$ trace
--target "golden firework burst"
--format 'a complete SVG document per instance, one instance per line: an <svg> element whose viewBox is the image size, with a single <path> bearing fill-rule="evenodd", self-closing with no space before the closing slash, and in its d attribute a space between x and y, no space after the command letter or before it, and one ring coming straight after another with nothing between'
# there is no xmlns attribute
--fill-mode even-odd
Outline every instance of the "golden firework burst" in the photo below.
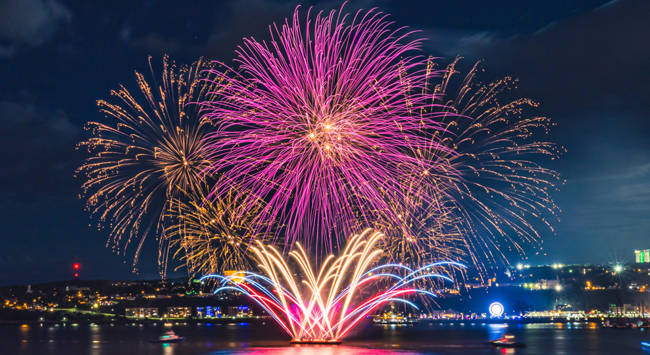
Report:
<svg viewBox="0 0 650 355"><path fill-rule="evenodd" d="M90 122L85 126L90 136L79 144L78 148L86 149L89 156L76 173L86 179L82 185L82 197L87 198L87 207L93 217L97 218L99 227L109 229L109 243L117 253L125 253L131 242L137 240L133 264L135 268L145 239L153 231L161 231L163 214L168 202L177 192L176 186L188 192L197 189L202 180L202 171L207 164L203 148L203 137L206 132L200 121L198 105L193 103L206 99L217 92L221 84L218 80L204 81L204 70L212 66L202 58L189 66L176 66L166 55L163 60L162 78L149 83L143 74L135 72L138 90L133 94L122 84L118 90L111 91L112 101L100 100L96 103L106 119L100 122ZM153 76L154 71L149 57L149 65Z"/></svg>
<svg viewBox="0 0 650 355"><path fill-rule="evenodd" d="M242 205L243 200L240 194L232 192L222 194L218 197L208 197L206 189L184 194L171 200L165 218L169 222L165 229L164 236L168 253L172 254L174 258L181 261L191 276L234 270L248 270L251 266L250 254L246 251L255 240L264 240L263 235L254 232L253 224L258 213L264 205L262 200L258 199L256 204L251 204L251 198L247 199L246 206ZM168 259L164 262L166 266Z"/></svg>

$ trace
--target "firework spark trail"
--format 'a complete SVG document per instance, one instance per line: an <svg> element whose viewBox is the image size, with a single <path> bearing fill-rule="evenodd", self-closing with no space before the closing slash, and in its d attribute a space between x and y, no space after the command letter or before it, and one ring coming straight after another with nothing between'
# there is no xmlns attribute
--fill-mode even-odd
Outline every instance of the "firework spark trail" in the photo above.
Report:
<svg viewBox="0 0 650 355"><path fill-rule="evenodd" d="M325 259L317 274L303 248L297 243L297 250L293 250L290 255L298 266L297 270L304 279L298 280L289 264L275 248L258 243L252 250L259 261L263 274L244 272L235 278L216 275L206 275L202 279L218 279L222 285L216 289L215 293L231 290L238 291L248 296L263 308L296 341L336 341L346 336L350 330L367 315L385 302L402 302L417 308L414 304L404 299L406 295L423 294L435 297L434 293L412 287L420 279L435 278L452 281L448 276L428 271L444 266L465 267L455 262L438 262L414 270L404 265L385 264L371 267L377 263L382 251L374 247L384 234L367 229L362 233L351 237L341 255L337 259L330 255Z"/></svg>
<svg viewBox="0 0 650 355"><path fill-rule="evenodd" d="M440 193L434 190L421 192L425 189L431 189L416 177L409 185L404 187L403 198L407 203L394 204L394 208L401 223L394 223L387 219L381 219L376 222L375 229L383 231L386 236L380 240L380 247L387 252L390 261L411 266L426 265L435 260L462 260L466 258L467 254L465 243L465 231L459 227L460 219L447 205L441 204ZM466 276L464 268L442 267L437 271L456 278ZM419 288L434 289L441 286L437 279L422 279L415 284ZM429 306L433 306L435 302L428 297L421 297L420 301ZM422 196L434 196L430 201Z"/></svg>
<svg viewBox="0 0 650 355"><path fill-rule="evenodd" d="M564 149L551 142L535 140L539 132L547 134L552 124L548 117L528 116L530 108L538 107L536 103L528 99L508 99L507 95L517 82L510 77L483 85L477 78L481 66L478 62L463 78L457 73L457 58L446 69L442 78L428 77L425 93L433 103L424 108L450 114L440 116L444 130L438 131L439 137L428 148L414 151L424 161L444 161L452 167L454 174L446 176L438 174L427 175L421 185L438 193L438 203L457 217L453 223L463 236L463 241L456 246L463 249L472 263L484 271L492 263L507 262L506 255L511 251L523 252L523 245L541 243L541 237L535 225L537 221L553 231L549 218L556 218L559 209L550 194L561 181L557 172L542 165L541 158L556 159ZM427 66L434 73L435 62L431 58ZM439 151L440 142L449 149Z"/></svg>
<svg viewBox="0 0 650 355"><path fill-rule="evenodd" d="M208 99L210 93L216 92L220 85L219 80L205 81L202 71L212 66L201 59L190 66L178 67L165 56L163 60L162 81L151 86L142 74L135 72L140 96L135 96L124 86L110 94L116 98L114 103L102 100L97 101L100 110L108 119L104 122L90 122L85 126L91 136L77 146L88 150L89 156L76 173L86 179L82 185L83 196L87 198L87 207L93 217L97 217L99 228L107 228L111 231L108 243L118 253L125 253L130 243L137 240L133 266L135 267L144 242L151 230L160 231L163 213L169 200L176 192L176 186L188 191L196 189L202 182L201 172L209 163L203 151L203 137L207 131L200 125L198 105L187 104ZM166 256L161 252L160 261L164 263ZM154 71L149 57L149 64L153 76Z"/></svg>
<svg viewBox="0 0 650 355"><path fill-rule="evenodd" d="M236 52L240 73L230 78L216 69L213 73L218 78L230 81L220 101L204 102L208 119L213 119L217 129L210 145L211 171L221 175L213 193L218 194L229 186L235 186L242 191L250 191L269 202L259 214L259 220L275 220L281 226L273 236L284 236L288 246L299 239L311 250L320 248L330 252L359 224L371 224L382 214L399 223L391 206L402 200L402 187L413 171L449 170L442 160L423 165L422 160L412 155L412 150L429 145L436 138L431 134L439 129L435 110L421 110L426 100L421 94L424 83L425 58L416 55L422 41L404 28L395 29L385 14L372 10L350 15L341 10L313 16L309 10L302 24L298 7L291 21L287 19L281 27L272 26L270 43L260 42L248 37ZM449 149L439 145L440 151ZM413 112L422 112L415 118Z"/></svg>
<svg viewBox="0 0 650 355"><path fill-rule="evenodd" d="M211 272L245 262L240 246L284 237L287 249L297 241L303 242L292 255L304 270L311 270L302 245L318 256L335 249L360 226L373 226L388 233L382 244L395 261L419 266L433 260L463 258L485 271L492 263L504 261L511 250L523 252L525 244L536 244L542 239L537 229L540 223L552 230L550 219L560 211L550 195L560 175L540 163L539 157L558 157L561 147L535 138L540 131L547 133L552 124L547 117L526 116L528 109L538 105L529 99L503 100L515 81L509 78L483 85L477 80L478 64L463 78L456 73L457 60L441 71L434 62L417 55L423 40L405 28L394 28L387 15L374 10L346 14L344 9L313 15L309 9L302 23L299 8L282 25L271 25L271 42L260 42L248 37L237 51L238 70L218 70L203 61L178 69L165 58L161 84L150 85L141 74L135 73L141 98L133 95L124 87L112 92L119 103L97 102L110 123L89 122L90 138L79 144L91 154L77 172L87 178L82 186L91 214L110 232L109 243L121 253L136 239L135 267L145 239L151 231L162 232L158 261L166 266L170 246L192 273ZM274 263L282 257L276 250L268 272L288 268ZM317 300L309 307L324 310L329 299ZM307 275L311 287L319 284L321 275ZM199 105L186 105L198 101L206 114L205 121L199 121ZM201 69L208 69L209 80L202 80ZM209 200L205 200L205 186L210 186ZM321 321L311 321L313 327L322 327ZM341 307L346 309L349 299L343 299ZM359 282L358 274L349 282Z"/></svg>
<svg viewBox="0 0 650 355"><path fill-rule="evenodd" d="M215 199L208 199L208 190L205 186L196 191L180 194L169 201L165 217L166 222L163 236L168 249L174 251L173 257L184 262L185 267L189 275L202 275L230 270L248 269L252 266L247 250L254 241L264 241L264 236L258 235L251 231L251 227L256 215L265 203L260 199L256 204L252 204L250 198L246 206L242 206L240 195L232 191L221 195Z"/></svg>

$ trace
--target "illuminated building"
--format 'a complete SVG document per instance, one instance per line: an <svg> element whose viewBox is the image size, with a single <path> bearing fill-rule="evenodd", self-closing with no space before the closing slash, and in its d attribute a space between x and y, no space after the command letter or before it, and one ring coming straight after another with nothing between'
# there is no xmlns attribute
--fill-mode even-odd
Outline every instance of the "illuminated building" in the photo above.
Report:
<svg viewBox="0 0 650 355"><path fill-rule="evenodd" d="M650 249L646 249L642 250L636 250L634 251L635 257L635 262L638 263L650 263Z"/></svg>
<svg viewBox="0 0 650 355"><path fill-rule="evenodd" d="M562 291L562 285L558 279L550 280L544 279L540 279L535 282L522 283L520 287L526 288L532 290L546 290L553 289L557 291Z"/></svg>
<svg viewBox="0 0 650 355"><path fill-rule="evenodd" d="M227 315L231 317L249 317L253 315L252 310L247 306L229 306L231 307L227 307Z"/></svg>
<svg viewBox="0 0 650 355"><path fill-rule="evenodd" d="M197 317L201 319L208 318L218 318L222 317L222 315L220 307L216 306L201 306L197 307Z"/></svg>
<svg viewBox="0 0 650 355"><path fill-rule="evenodd" d="M190 307L182 306L176 306L174 307L167 307L166 309L166 313L162 316L165 318L189 318L191 315L191 309Z"/></svg>
<svg viewBox="0 0 650 355"><path fill-rule="evenodd" d="M135 308L126 308L125 310L125 314L127 317L144 318L156 318L159 316L158 313L158 308L152 307L137 307Z"/></svg>

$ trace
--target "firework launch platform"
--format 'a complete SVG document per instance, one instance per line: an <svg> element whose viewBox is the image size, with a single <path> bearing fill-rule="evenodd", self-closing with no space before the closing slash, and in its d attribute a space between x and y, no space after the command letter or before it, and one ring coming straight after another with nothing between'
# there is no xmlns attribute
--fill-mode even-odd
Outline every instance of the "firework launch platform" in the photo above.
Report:
<svg viewBox="0 0 650 355"><path fill-rule="evenodd" d="M323 339L293 339L289 342L292 344L309 345L338 345L342 343L342 341L340 340L335 339L331 340Z"/></svg>

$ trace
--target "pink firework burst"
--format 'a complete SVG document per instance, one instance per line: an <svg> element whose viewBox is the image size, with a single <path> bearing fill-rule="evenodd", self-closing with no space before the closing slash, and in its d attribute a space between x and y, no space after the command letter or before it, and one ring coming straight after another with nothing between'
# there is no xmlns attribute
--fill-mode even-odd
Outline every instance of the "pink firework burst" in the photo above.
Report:
<svg viewBox="0 0 650 355"><path fill-rule="evenodd" d="M342 9L314 15L308 10L303 22L297 7L292 19L270 27L271 38L269 42L246 38L236 52L238 68L224 72L213 71L216 76L228 80L224 100L205 102L206 116L217 127L210 138L211 170L220 177L213 194L229 191L233 185L269 202L257 218L276 221L289 246L298 239L311 247L330 250L359 225L367 225L378 219L398 221L393 204L402 200L403 185L413 180L413 172L427 173L448 169L439 162L425 163L412 152L422 147L430 147L434 132L439 130L434 110L426 110L423 89L426 60L418 54L422 39L404 27L396 28L387 15L373 10L356 12L353 16Z"/></svg>

